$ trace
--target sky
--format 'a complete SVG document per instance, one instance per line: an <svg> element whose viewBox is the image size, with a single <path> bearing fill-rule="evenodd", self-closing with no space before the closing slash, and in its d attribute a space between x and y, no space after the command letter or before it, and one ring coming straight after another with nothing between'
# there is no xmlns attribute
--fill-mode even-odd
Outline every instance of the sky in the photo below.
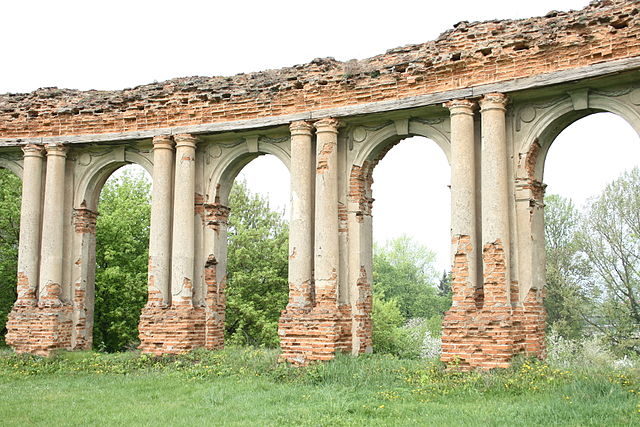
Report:
<svg viewBox="0 0 640 427"><path fill-rule="evenodd" d="M288 1L180 1L112 0L106 1L3 1L1 9L0 38L3 42L0 69L0 93L28 92L41 87L88 89L120 89L176 77L225 75L269 69L309 62L314 58L331 56L341 60L374 56L394 47L432 40L459 21L516 18L544 15L551 10L579 9L587 5L588 0L539 0L531 2L486 0L445 2L397 0L391 2L328 0L316 2ZM449 169L445 157L433 142L422 138L413 138L395 146L374 170L374 238L381 242L406 233L436 252L438 270L449 269L450 216ZM624 170L637 165L640 152L637 134L622 120L611 115L595 115L577 122L560 135L550 150L545 172L546 192L571 196L579 205ZM268 197L273 208L284 209L289 199L289 173L274 157L262 156L249 164L240 175L252 189Z"/></svg>

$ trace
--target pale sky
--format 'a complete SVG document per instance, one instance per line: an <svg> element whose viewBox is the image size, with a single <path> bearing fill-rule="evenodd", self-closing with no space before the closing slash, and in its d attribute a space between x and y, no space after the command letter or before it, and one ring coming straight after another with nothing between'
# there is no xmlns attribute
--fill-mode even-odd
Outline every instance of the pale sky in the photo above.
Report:
<svg viewBox="0 0 640 427"><path fill-rule="evenodd" d="M315 2L289 1L178 1L112 0L106 1L3 1L0 28L3 61L0 67L0 92L27 92L37 88L54 86L81 89L119 89L176 77L199 75L224 75L268 69L308 62L314 58L330 56L340 60L371 57L398 46L432 40L458 22L502 18L521 18L543 15L552 10L580 9L587 4L589 0L539 0L530 2L497 0L444 2L397 0L387 2L330 0ZM439 269L449 269L449 169L444 156L433 142L419 137L393 148L374 171L374 239L381 241L407 233L437 252ZM637 134L621 119L593 116L568 128L552 146L546 169L545 182L549 184L548 192L570 196L580 203L625 169L638 164L640 146ZM273 207L287 206L289 198L289 177L286 168L271 156L263 156L250 163L242 173L252 189L267 195Z"/></svg>

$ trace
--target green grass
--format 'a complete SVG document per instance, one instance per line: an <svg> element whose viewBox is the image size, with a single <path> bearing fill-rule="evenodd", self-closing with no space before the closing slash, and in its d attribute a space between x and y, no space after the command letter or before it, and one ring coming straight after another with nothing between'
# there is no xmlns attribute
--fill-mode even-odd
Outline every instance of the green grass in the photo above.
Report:
<svg viewBox="0 0 640 427"><path fill-rule="evenodd" d="M218 352L199 351L180 357L151 358L134 353L108 354L90 353L62 353L47 359L16 355L7 350L0 353L0 425L287 425L486 425L581 425L638 425L640 421L640 374L633 370L559 370L540 362L523 360L511 369L487 373L463 373L446 371L437 363L395 359L379 355L356 358L344 356L333 362L302 368L293 368L277 362L277 353L272 351L234 348Z"/></svg>

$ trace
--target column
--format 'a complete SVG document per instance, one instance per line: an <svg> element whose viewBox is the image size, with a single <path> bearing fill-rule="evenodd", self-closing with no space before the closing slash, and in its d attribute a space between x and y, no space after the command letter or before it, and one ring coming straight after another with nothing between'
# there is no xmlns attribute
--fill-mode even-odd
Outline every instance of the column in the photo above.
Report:
<svg viewBox="0 0 640 427"><path fill-rule="evenodd" d="M152 306L166 305L170 304L171 268L172 209L173 195L174 145L169 134L153 137L153 176L152 199L150 229L149 254L148 289L148 300L147 305Z"/></svg>
<svg viewBox="0 0 640 427"><path fill-rule="evenodd" d="M328 118L317 121L315 125L317 135L316 150L316 178L315 201L315 232L314 236L315 254L314 262L315 280L316 306L336 308L338 299L339 234L338 203L338 163L337 150L338 120Z"/></svg>
<svg viewBox="0 0 640 427"><path fill-rule="evenodd" d="M54 143L45 145L47 157L44 200L41 254L39 295L39 303L44 306L58 306L62 304L60 297L62 293L62 282L63 241L65 179L66 148L63 144Z"/></svg>
<svg viewBox="0 0 640 427"><path fill-rule="evenodd" d="M192 302L194 267L194 223L195 212L194 208L195 200L195 158L196 138L188 134L174 136L176 144L175 183L173 214L173 222L172 257L173 261L171 281L172 306L192 307Z"/></svg>
<svg viewBox="0 0 640 427"><path fill-rule="evenodd" d="M24 156L23 167L22 198L21 203L20 226L18 261L17 269L18 273L18 289L17 305L35 306L37 302L36 294L38 285L39 257L40 253L40 233L41 227L42 205L43 147L30 144L23 147Z"/></svg>
<svg viewBox="0 0 640 427"><path fill-rule="evenodd" d="M291 218L289 236L289 268L288 272L289 290L289 308L302 309L311 307L313 303L312 297L313 247L313 221L314 205L313 194L314 160L312 140L312 127L309 123L301 121L290 124L291 138Z"/></svg>
<svg viewBox="0 0 640 427"><path fill-rule="evenodd" d="M445 106L450 109L451 131L451 215L452 251L453 260L452 273L453 307L475 308L476 289L483 285L478 283L477 255L476 208L475 198L476 194L475 142L474 127L474 112L477 106L475 102L467 99L452 100Z"/></svg>
<svg viewBox="0 0 640 427"><path fill-rule="evenodd" d="M508 99L505 95L498 93L484 95L480 101L482 120L482 165L481 169L482 201L482 235L483 257L484 293L485 307L494 306L507 306L510 302L510 283L509 260L510 239L509 234L509 183L505 112Z"/></svg>

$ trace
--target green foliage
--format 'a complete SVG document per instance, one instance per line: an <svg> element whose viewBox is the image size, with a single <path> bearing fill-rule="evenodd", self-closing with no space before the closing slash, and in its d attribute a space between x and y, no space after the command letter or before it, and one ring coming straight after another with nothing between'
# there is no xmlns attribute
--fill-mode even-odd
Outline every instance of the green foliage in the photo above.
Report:
<svg viewBox="0 0 640 427"><path fill-rule="evenodd" d="M226 290L227 301L226 318L226 333L228 343L259 345L274 347L278 344L277 326L281 310L285 309L288 299L288 227L281 213L270 210L267 200L258 195L251 193L244 182L236 182L232 188L229 200L231 210L228 234L228 284Z"/></svg>
<svg viewBox="0 0 640 427"><path fill-rule="evenodd" d="M547 283L545 304L548 316L549 330L561 338L575 339L588 332L603 335L613 350L619 354L640 353L640 240L640 170L636 168L623 174L607 186L600 196L592 200L583 213L578 212L571 202L558 196L545 197L545 229L547 260Z"/></svg>
<svg viewBox="0 0 640 427"><path fill-rule="evenodd" d="M137 345L138 335L137 327L141 310L146 302L147 294L147 273L150 215L150 183L143 170L134 172L125 171L109 179L104 186L100 195L99 212L96 229L96 264L94 334L94 346L98 349L111 352L118 351Z"/></svg>
<svg viewBox="0 0 640 427"><path fill-rule="evenodd" d="M406 236L389 241L385 246L374 246L373 273L373 287L374 295L372 319L373 323L373 346L375 352L386 353L405 358L414 358L425 355L424 342L427 332L434 338L440 335L442 315L451 305L450 275L445 272L439 280L433 265L435 254Z"/></svg>
<svg viewBox="0 0 640 427"><path fill-rule="evenodd" d="M0 343L3 343L6 331L5 327L8 315L16 298L16 285L19 229L20 215L21 193L22 186L19 178L11 172L5 169L0 169Z"/></svg>
<svg viewBox="0 0 640 427"><path fill-rule="evenodd" d="M451 300L446 289L446 282L441 284L433 267L435 256L433 252L406 236L403 236L390 241L386 245L374 247L373 267L373 291L386 300L396 299L404 320L417 317L428 318L444 313L451 306ZM440 294L438 290L440 285L445 292Z"/></svg>
<svg viewBox="0 0 640 427"><path fill-rule="evenodd" d="M398 304L396 300L392 299L386 301L377 295L374 295L373 304L372 320L373 326L373 344L374 352L390 354L400 357L409 358L416 358L419 354L419 341L411 336L408 330L402 327L405 321Z"/></svg>
<svg viewBox="0 0 640 427"><path fill-rule="evenodd" d="M547 195L545 199L546 280L546 291L545 306L547 313L547 330L552 331L566 338L577 338L582 335L586 324L584 314L588 312L590 303L588 295L590 272L590 266L581 252L577 236L578 230L581 220L580 213L570 200L557 195Z"/></svg>
<svg viewBox="0 0 640 427"><path fill-rule="evenodd" d="M590 323L599 329L614 345L618 351L640 353L640 274L640 169L636 168L625 173L606 187L602 194L590 204L584 218L579 236L579 244L593 270L595 283L591 291L596 310L588 319Z"/></svg>

